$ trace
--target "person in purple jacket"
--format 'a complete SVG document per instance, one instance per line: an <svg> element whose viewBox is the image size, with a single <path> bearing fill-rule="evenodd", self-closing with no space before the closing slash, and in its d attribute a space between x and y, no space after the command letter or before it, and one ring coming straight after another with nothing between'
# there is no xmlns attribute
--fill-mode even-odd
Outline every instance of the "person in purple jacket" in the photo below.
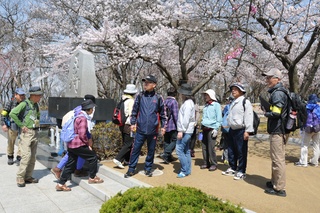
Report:
<svg viewBox="0 0 320 213"><path fill-rule="evenodd" d="M175 149L177 138L177 125L179 106L178 108L178 103L176 100L177 91L174 87L170 87L167 91L167 98L164 102L166 113L167 120L166 121L166 132L164 135L164 151L160 156L163 160L165 164L169 164L172 160L173 162L172 153Z"/></svg>

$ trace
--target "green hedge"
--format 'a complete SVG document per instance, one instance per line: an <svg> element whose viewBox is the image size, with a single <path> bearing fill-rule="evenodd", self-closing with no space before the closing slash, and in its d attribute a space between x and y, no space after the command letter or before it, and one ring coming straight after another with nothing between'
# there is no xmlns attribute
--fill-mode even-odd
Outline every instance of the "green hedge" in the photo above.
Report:
<svg viewBox="0 0 320 213"><path fill-rule="evenodd" d="M232 205L228 202L224 202L217 198L210 196L195 188L175 185L168 185L165 187L139 188L137 187L129 189L124 193L119 193L115 196L103 204L100 210L100 213L131 213L135 212L148 213L164 212L169 213L176 213L180 212L187 213L194 213L227 212L231 213L244 212L240 207Z"/></svg>

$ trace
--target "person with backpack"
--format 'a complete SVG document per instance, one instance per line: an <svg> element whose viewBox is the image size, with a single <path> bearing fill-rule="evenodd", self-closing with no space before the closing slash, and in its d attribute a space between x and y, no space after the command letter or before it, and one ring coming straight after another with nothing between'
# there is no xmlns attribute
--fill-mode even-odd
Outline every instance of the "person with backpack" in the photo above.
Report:
<svg viewBox="0 0 320 213"><path fill-rule="evenodd" d="M17 173L17 177L16 179L18 187L25 187L25 183L38 183L38 179L32 177L34 169L36 158L36 154L38 142L38 130L40 126L40 113L38 103L41 98L43 93L40 87L34 86L29 89L30 97L11 110L9 115L16 125L21 129L20 138L21 159L19 168Z"/></svg>
<svg viewBox="0 0 320 213"><path fill-rule="evenodd" d="M194 130L196 118L195 120L195 109L193 100L192 89L191 85L187 84L182 84L178 90L178 94L179 93L183 102L179 110L177 125L178 134L177 135L176 150L181 166L180 170L176 178L183 178L191 174L191 164L190 145L191 137Z"/></svg>
<svg viewBox="0 0 320 213"><path fill-rule="evenodd" d="M65 143L64 141L60 139L60 149L58 153L60 156L64 152L65 152L64 156L61 159L57 166L55 167L50 170L57 180L59 180L61 175L62 171L66 164L69 156L67 151L65 151ZM80 157L78 157L77 161L77 165L75 170L74 172L74 176L79 177L84 177L88 176L88 175L87 171L83 170L83 167L85 163L84 159ZM61 125L63 129L63 127L69 119L71 119L76 116L78 116L82 109L80 105L75 108L64 115L62 119L62 123ZM93 119L95 108L94 109L93 113L89 115L90 119L91 120L87 120L88 124L88 137L91 141L91 131L96 123L91 119ZM84 100L92 100L94 104L95 102L95 97L92 95L88 94L84 96Z"/></svg>
<svg viewBox="0 0 320 213"><path fill-rule="evenodd" d="M124 125L120 126L119 127L121 133L123 145L122 145L121 149L117 155L113 160L113 163L118 167L122 169L124 169L124 164L123 166L122 162L129 162L130 158L130 154L134 138L130 135L131 130L130 129L130 118L134 102L134 96L138 91L135 85L133 84L128 84L125 90L121 101L123 102L122 107L124 109L119 109L123 112L122 116L126 119Z"/></svg>
<svg viewBox="0 0 320 213"><path fill-rule="evenodd" d="M96 175L98 171L98 159L96 153L92 149L92 140L90 140L90 136L88 128L88 120L91 120L90 116L93 112L96 106L91 99L82 102L81 107L81 112L77 116L77 117L73 119L73 125L75 136L70 142L67 142L68 152L69 157L65 167L63 171L56 187L56 191L71 191L71 188L67 187L65 183L69 180L72 172L76 169L76 165L78 157L80 157L88 161L89 167L89 175L88 184L97 184L105 182Z"/></svg>
<svg viewBox="0 0 320 213"><path fill-rule="evenodd" d="M234 99L235 98L231 95L226 99L227 101L227 103L222 112L222 119L221 132L220 147L220 151L221 149L223 150L222 159L225 165L229 165L228 156L228 142L229 130L230 128L227 120L229 113L230 106L232 102Z"/></svg>
<svg viewBox="0 0 320 213"><path fill-rule="evenodd" d="M303 167L307 167L308 163L308 147L311 140L312 140L313 153L313 157L310 160L309 164L316 167L318 166L318 162L320 153L319 147L320 135L320 106L317 104L318 98L316 94L311 94L308 99L308 104L306 105L307 113L307 120L305 125L302 129L302 134L301 153L299 161L294 164L296 166Z"/></svg>
<svg viewBox="0 0 320 213"><path fill-rule="evenodd" d="M271 180L265 183L267 188L264 192L267 194L279 196L286 197L286 193L285 189L286 185L286 174L285 151L285 147L289 136L287 132L284 127L286 123L286 119L288 115L288 108L289 100L287 94L282 90L286 90L285 89L281 81L282 77L282 74L280 70L276 68L272 68L267 72L265 72L261 75L266 77L266 81L268 88L268 92L270 95L269 101L270 107L269 109L264 109L264 114L267 118L267 131L270 135L270 155L272 163L271 167L272 169Z"/></svg>
<svg viewBox="0 0 320 213"><path fill-rule="evenodd" d="M9 114L13 108L17 106L20 103L25 100L25 91L21 88L17 88L15 91L14 98L7 102L3 109L1 113L1 117L2 129L5 132L7 132L7 139L8 139L7 143L7 147L8 165L12 165L16 162L17 166L19 166L21 158L20 149L19 145L18 147L17 153L16 157L16 161L15 162L14 159L14 148L16 139L18 135L19 130L18 126L14 123L12 119L10 119Z"/></svg>
<svg viewBox="0 0 320 213"><path fill-rule="evenodd" d="M228 141L228 154L229 168L221 173L224 175L233 176L233 180L242 180L246 178L247 159L249 134L254 132L253 123L253 110L251 102L244 97L246 91L242 83L234 83L230 85L231 93L235 100L231 104L229 110L229 114L227 118L227 122L229 126Z"/></svg>
<svg viewBox="0 0 320 213"><path fill-rule="evenodd" d="M152 168L154 160L154 157L159 126L161 127L161 134L164 135L165 131L165 124L166 118L164 108L164 102L162 96L156 93L155 90L157 83L157 79L153 75L149 75L142 79L144 90L141 94L140 92L135 99L131 116L131 124L130 128L132 132L135 132L135 137L131 153L129 164L129 168L127 172L124 176L126 178L130 177L134 175L136 167L143 144L147 139L147 155L145 161L144 171L146 176L152 177Z"/></svg>
<svg viewBox="0 0 320 213"><path fill-rule="evenodd" d="M200 167L200 169L207 169L210 171L215 171L217 168L217 158L215 149L218 132L222 122L222 118L221 105L217 101L215 91L211 89L209 89L202 93L205 103L203 110L202 120L201 123L201 127L203 134L202 147L203 163Z"/></svg>
<svg viewBox="0 0 320 213"><path fill-rule="evenodd" d="M166 131L164 135L164 151L160 156L163 160L165 164L169 164L173 159L172 154L176 146L177 136L177 125L179 106L178 108L178 103L175 97L176 97L177 93L176 89L174 87L170 87L167 91L167 97L164 103L166 115Z"/></svg>

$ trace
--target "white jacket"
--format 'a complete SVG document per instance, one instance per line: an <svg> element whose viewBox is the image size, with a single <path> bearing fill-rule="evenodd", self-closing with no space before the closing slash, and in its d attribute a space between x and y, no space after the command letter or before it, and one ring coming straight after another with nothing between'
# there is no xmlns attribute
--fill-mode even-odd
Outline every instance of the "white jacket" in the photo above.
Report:
<svg viewBox="0 0 320 213"><path fill-rule="evenodd" d="M246 99L245 106L245 112L244 109L243 104L244 96L240 96L231 103L227 120L229 125L231 129L235 130L245 128L246 133L247 132L254 132L253 123L253 110L252 105L248 99Z"/></svg>
<svg viewBox="0 0 320 213"><path fill-rule="evenodd" d="M187 99L182 105L179 110L177 126L177 130L180 132L187 133L193 133L195 124L195 108L194 103L191 99Z"/></svg>

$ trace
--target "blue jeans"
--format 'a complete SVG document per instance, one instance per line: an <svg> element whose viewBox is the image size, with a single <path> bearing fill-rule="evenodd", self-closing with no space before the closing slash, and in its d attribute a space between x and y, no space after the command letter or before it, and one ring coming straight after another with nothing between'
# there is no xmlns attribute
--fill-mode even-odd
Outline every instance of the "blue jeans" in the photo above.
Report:
<svg viewBox="0 0 320 213"><path fill-rule="evenodd" d="M244 135L245 129L236 130L232 130L231 127L229 131L228 152L228 157L229 165L232 169L236 171L236 170L243 173L246 173L247 162L248 144L248 140L244 141Z"/></svg>
<svg viewBox="0 0 320 213"><path fill-rule="evenodd" d="M58 165L57 164L57 169L58 167L61 171L64 168L68 160L68 151L60 161ZM79 156L77 160L77 164L76 168L77 170L81 170L85 162L85 159L84 159L80 157Z"/></svg>
<svg viewBox="0 0 320 213"><path fill-rule="evenodd" d="M156 145L157 135L145 135L137 132L134 140L130 158L129 167L128 173L129 172L134 172L139 159L140 151L146 139L147 141L147 156L145 160L145 165L144 170L147 171L151 171L154 160L154 156L155 150Z"/></svg>
<svg viewBox="0 0 320 213"><path fill-rule="evenodd" d="M181 140L177 140L176 145L176 150L181 166L181 170L179 171L187 175L191 174L191 158L189 145L191 140L191 137L192 133L184 133L182 138Z"/></svg>

